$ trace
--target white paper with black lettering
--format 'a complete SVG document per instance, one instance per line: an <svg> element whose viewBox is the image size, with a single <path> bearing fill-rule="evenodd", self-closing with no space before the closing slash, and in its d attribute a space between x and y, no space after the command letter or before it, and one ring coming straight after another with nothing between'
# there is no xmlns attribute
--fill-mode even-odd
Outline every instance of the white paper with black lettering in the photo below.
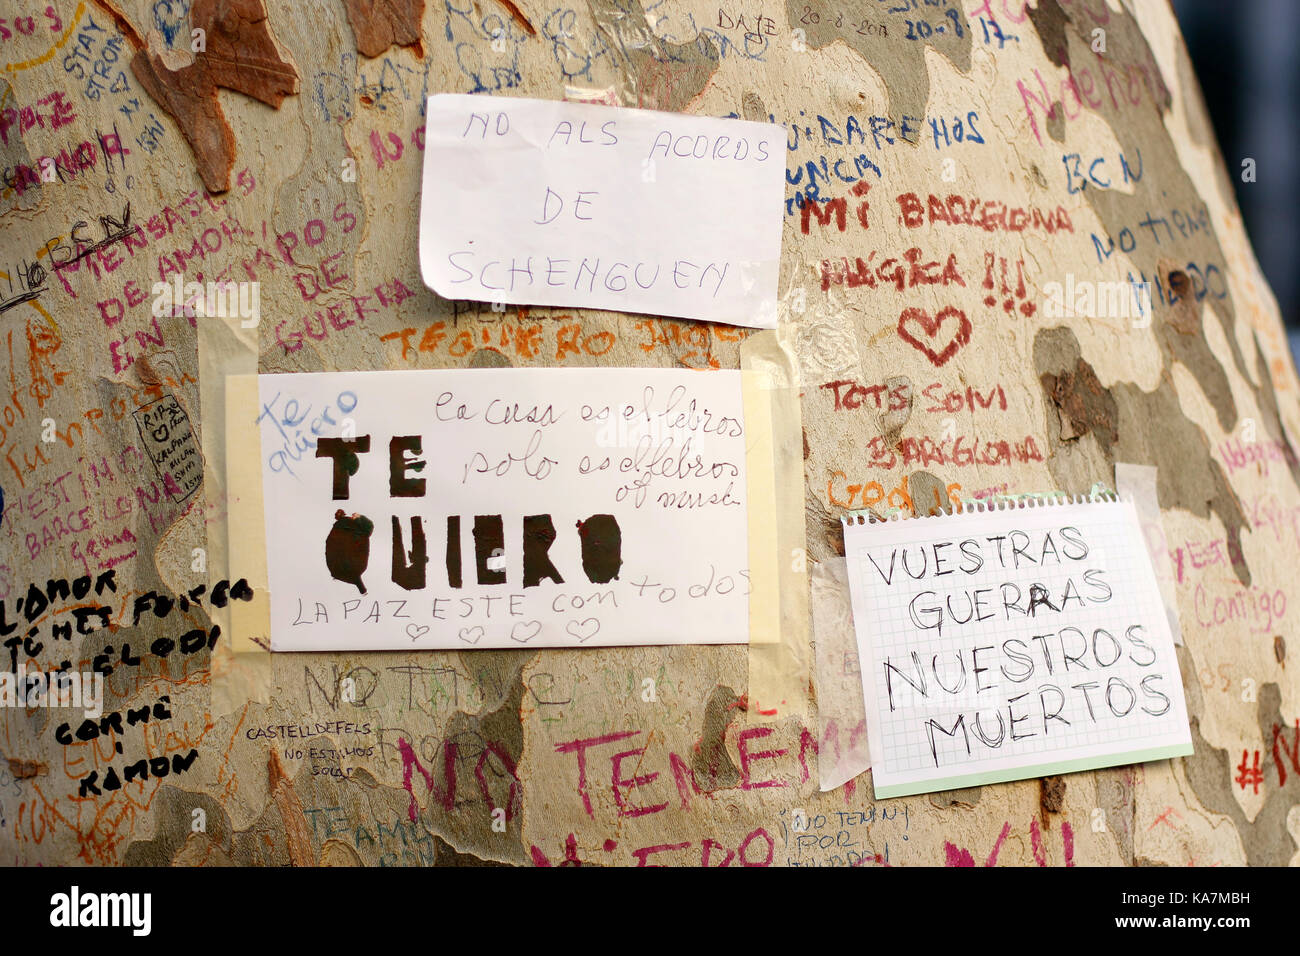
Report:
<svg viewBox="0 0 1300 956"><path fill-rule="evenodd" d="M1191 740L1176 653L1135 510L1128 500L1001 509L864 524L846 518L845 537L876 797L889 797L1160 759L1191 753Z"/></svg>
<svg viewBox="0 0 1300 956"><path fill-rule="evenodd" d="M265 375L259 377L263 485L273 650L418 649L746 642L748 638L748 554L745 428L740 373L649 369L477 369Z"/></svg>

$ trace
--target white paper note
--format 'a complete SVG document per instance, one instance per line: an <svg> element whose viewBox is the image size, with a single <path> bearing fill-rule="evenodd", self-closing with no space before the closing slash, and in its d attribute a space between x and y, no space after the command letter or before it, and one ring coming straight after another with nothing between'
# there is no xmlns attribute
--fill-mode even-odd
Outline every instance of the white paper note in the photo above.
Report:
<svg viewBox="0 0 1300 956"><path fill-rule="evenodd" d="M747 642L748 634L746 438L739 372L638 369L479 369L262 375L258 382L273 650L481 648Z"/></svg>
<svg viewBox="0 0 1300 956"><path fill-rule="evenodd" d="M1132 502L1107 501L1017 508L864 524L846 518L845 541L864 688L875 795L890 797L1168 758L1192 753L1181 678L1162 603Z"/></svg>
<svg viewBox="0 0 1300 956"><path fill-rule="evenodd" d="M774 329L783 213L785 134L777 125L567 102L441 93L427 100L420 228L420 259L424 283L446 298L518 304L585 307L679 317Z"/></svg>

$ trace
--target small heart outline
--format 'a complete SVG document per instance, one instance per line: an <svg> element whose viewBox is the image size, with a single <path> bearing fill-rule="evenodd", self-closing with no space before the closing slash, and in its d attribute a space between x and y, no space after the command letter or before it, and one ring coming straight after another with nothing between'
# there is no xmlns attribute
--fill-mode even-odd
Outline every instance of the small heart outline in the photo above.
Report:
<svg viewBox="0 0 1300 956"><path fill-rule="evenodd" d="M940 310L933 318L926 310L918 308L907 308L901 313L897 327L898 336L920 351L937 367L942 367L961 348L969 343L972 330L972 324L963 311L952 306ZM929 339L933 340L947 318L955 318L958 322L957 332L941 352L936 353L927 343L914 336L907 328L909 321L918 324Z"/></svg>
<svg viewBox="0 0 1300 956"><path fill-rule="evenodd" d="M596 617L591 617L580 622L577 620L571 620L566 626L566 633L578 640L580 643L584 643L600 631L600 622ZM589 625L595 625L590 629L590 633L583 634L578 631L586 631ZM579 630L575 631L576 626Z"/></svg>
<svg viewBox="0 0 1300 956"><path fill-rule="evenodd" d="M526 643L538 635L541 631L543 626L541 621L537 620L525 622L518 622L511 628L510 638L520 643ZM525 637L516 636L521 628L531 628L532 632Z"/></svg>

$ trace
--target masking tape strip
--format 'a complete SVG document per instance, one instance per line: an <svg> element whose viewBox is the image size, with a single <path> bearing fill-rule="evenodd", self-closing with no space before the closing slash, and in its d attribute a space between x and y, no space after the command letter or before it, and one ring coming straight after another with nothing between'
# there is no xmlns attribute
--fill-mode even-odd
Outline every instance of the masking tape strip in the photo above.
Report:
<svg viewBox="0 0 1300 956"><path fill-rule="evenodd" d="M1184 645L1177 605L1175 582L1169 566L1168 551L1158 498L1157 481L1158 475L1156 467L1116 462L1115 467L1116 489L1122 497L1131 497L1137 513L1166 614L1171 634L1176 645Z"/></svg>
<svg viewBox="0 0 1300 956"><path fill-rule="evenodd" d="M866 715L846 558L831 557L814 565L811 577L811 602L818 729L818 766L820 791L833 790L868 770L871 763L866 727Z"/></svg>
<svg viewBox="0 0 1300 956"><path fill-rule="evenodd" d="M232 605L232 647L237 654L270 655L270 612L262 487L261 446L257 422L260 403L257 374L228 376L226 391L227 436L227 477L231 502L231 533L228 544L231 563L255 590L255 601Z"/></svg>
<svg viewBox="0 0 1300 956"><path fill-rule="evenodd" d="M210 513L225 515L225 525L216 525L207 536L209 587L218 580L246 578L255 595L252 602L235 601L211 612L223 636L212 653L211 710L214 717L234 712L252 700L270 700L271 660L269 649L269 610L261 494L260 442L257 438L258 397L256 388L258 357L256 329L242 329L238 321L207 317L197 325L202 444L207 469L204 482ZM255 638L266 641L262 647Z"/></svg>
<svg viewBox="0 0 1300 956"><path fill-rule="evenodd" d="M747 477L750 584L749 702L751 716L772 719L808 714L808 684L810 665L808 584L805 553L804 482L800 401L792 359L780 344L774 331L751 334L741 346L742 393L748 436Z"/></svg>
<svg viewBox="0 0 1300 956"><path fill-rule="evenodd" d="M749 611L749 644L776 644L780 642L780 613L778 541L776 523L766 519L773 515L777 504L773 460L774 445L768 376L763 372L743 370L740 375L746 435L746 474L748 553L748 566L750 578Z"/></svg>

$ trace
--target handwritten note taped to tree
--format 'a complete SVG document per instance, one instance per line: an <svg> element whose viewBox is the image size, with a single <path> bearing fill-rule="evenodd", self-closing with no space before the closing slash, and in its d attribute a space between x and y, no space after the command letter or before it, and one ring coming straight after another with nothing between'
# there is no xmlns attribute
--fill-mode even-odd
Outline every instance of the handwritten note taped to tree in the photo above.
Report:
<svg viewBox="0 0 1300 956"><path fill-rule="evenodd" d="M133 412L141 439L172 501L180 502L192 495L202 483L203 466L188 415L174 395L167 395Z"/></svg>
<svg viewBox="0 0 1300 956"><path fill-rule="evenodd" d="M429 97L426 121L420 230L420 259L424 283L446 298L520 304L586 307L697 319L761 328L774 328L783 208L785 140L783 128L770 124L566 102L451 94Z"/></svg>
<svg viewBox="0 0 1300 956"><path fill-rule="evenodd" d="M845 539L877 797L891 797L1182 756L1192 752L1181 678L1161 598L1131 501L1101 501L1000 510L868 524L845 518Z"/></svg>
<svg viewBox="0 0 1300 956"><path fill-rule="evenodd" d="M259 376L261 454L273 650L486 648L747 642L748 636L746 433L739 372L631 369L477 369L473 370L284 374ZM293 468L280 467L291 452Z"/></svg>

